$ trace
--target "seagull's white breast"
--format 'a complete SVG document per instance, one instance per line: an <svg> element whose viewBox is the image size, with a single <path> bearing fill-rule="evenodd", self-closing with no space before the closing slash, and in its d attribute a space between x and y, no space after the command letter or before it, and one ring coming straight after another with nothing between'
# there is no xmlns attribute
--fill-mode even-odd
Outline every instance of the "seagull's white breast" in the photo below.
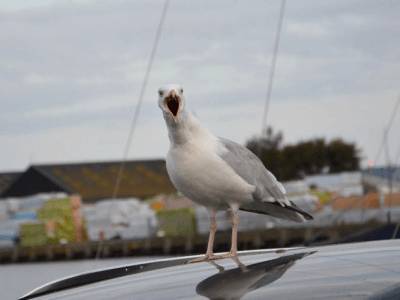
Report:
<svg viewBox="0 0 400 300"><path fill-rule="evenodd" d="M231 203L236 203L238 204L252 200L252 193L256 190L254 186L249 184L236 174L234 170L218 156L219 151L226 151L223 145L219 143L217 139L212 136L205 135L191 140L183 144L176 145L172 144L166 159L167 169L172 182L179 191L192 200L206 206L217 207L225 207Z"/></svg>

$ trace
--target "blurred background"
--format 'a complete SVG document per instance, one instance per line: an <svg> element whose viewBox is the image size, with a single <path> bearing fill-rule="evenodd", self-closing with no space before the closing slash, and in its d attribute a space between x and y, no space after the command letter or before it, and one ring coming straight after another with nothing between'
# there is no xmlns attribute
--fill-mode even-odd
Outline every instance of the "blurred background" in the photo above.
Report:
<svg viewBox="0 0 400 300"><path fill-rule="evenodd" d="M400 238L400 108L398 81L400 74L400 25L398 1L281 1L186 1L180 0L162 1L40 0L34 1L0 0L0 9L0 255L0 281L14 298L39 284L65 275L100 267L147 259L151 256L181 255L205 252L209 224L207 211L181 195L174 189L167 175L164 159L169 143L164 121L157 105L159 87L167 83L177 83L183 86L188 108L214 133L245 145L257 155L285 186L290 200L314 215L315 221L297 224L241 211L239 250ZM227 251L230 240L230 224L226 212L220 212L216 251ZM31 275L39 270L46 270L40 278ZM21 282L9 281L19 275Z"/></svg>

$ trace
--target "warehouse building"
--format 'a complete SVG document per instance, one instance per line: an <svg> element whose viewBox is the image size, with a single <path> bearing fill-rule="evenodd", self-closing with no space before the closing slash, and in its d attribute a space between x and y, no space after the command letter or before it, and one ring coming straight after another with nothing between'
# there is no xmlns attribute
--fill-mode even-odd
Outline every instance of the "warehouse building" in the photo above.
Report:
<svg viewBox="0 0 400 300"><path fill-rule="evenodd" d="M0 173L0 195L19 177L22 173L23 172L8 172L4 173Z"/></svg>
<svg viewBox="0 0 400 300"><path fill-rule="evenodd" d="M0 198L28 196L40 193L57 192L64 192L68 194L80 194L84 202L94 202L101 199L112 197L121 162L95 162L93 163L53 164L43 165L35 165L31 166L24 172L20 174L12 176L0 176L0 184L3 177L4 179L3 190L0 190ZM144 160L128 161L124 163L124 170L117 197L122 198L134 197L139 198L148 198L162 193L167 194L175 192L174 188L168 177L166 169L165 160Z"/></svg>

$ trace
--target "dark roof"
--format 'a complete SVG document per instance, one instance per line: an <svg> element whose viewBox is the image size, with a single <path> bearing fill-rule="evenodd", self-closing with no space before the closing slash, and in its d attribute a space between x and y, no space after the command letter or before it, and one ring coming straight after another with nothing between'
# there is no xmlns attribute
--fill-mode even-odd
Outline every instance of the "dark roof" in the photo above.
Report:
<svg viewBox="0 0 400 300"><path fill-rule="evenodd" d="M56 186L54 191L63 191L67 193L76 193L82 196L83 201L92 201L112 197L117 175L120 167L120 162L102 162L63 164L41 165L36 165L32 166L12 185L8 188L2 196L21 196L19 191L27 190L30 194L50 191L48 186L43 186L44 191L38 190L27 189L27 185L32 186L31 182L39 177L44 178ZM159 159L157 160L145 160L129 161L125 162L123 175L120 182L120 187L117 197L120 198L132 197L145 198L163 193L173 193L175 190L168 177L164 160Z"/></svg>
<svg viewBox="0 0 400 300"><path fill-rule="evenodd" d="M2 198L13 197L20 197L32 195L40 193L59 192L70 192L63 188L52 180L51 180L46 176L33 167L30 167L15 180L9 187L5 189L1 195Z"/></svg>
<svg viewBox="0 0 400 300"><path fill-rule="evenodd" d="M21 299L31 299L48 293L48 298L67 299L138 299L196 299L203 296L209 299L241 299L244 295L246 299L354 299L399 299L400 289L400 240L388 240L386 241L345 244L307 248L282 249L278 251L272 249L243 252L239 253L239 260L243 265L239 266L231 259L214 260L214 265L206 262L198 263L188 263L193 257L174 258L95 271L52 282L33 291Z"/></svg>
<svg viewBox="0 0 400 300"><path fill-rule="evenodd" d="M22 172L8 172L6 173L0 173L0 194L9 187L11 183L13 183L16 178L22 174Z"/></svg>

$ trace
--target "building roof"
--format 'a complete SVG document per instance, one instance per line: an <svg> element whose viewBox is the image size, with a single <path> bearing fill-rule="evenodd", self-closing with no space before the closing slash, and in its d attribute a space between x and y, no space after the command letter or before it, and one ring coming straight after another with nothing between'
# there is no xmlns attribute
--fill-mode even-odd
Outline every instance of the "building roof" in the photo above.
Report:
<svg viewBox="0 0 400 300"><path fill-rule="evenodd" d="M12 196L21 196L27 194L55 191L63 191L67 193L76 193L80 195L84 201L93 201L112 197L117 176L121 162L105 162L83 163L64 164L36 165L32 166L2 194L3 197ZM117 196L119 198L133 197L144 198L150 197L162 193L171 193L176 192L168 177L164 160L159 159L157 160L145 160L129 161L125 162L123 175L120 182L120 187ZM31 183L38 180L37 189ZM47 185L42 181L48 181Z"/></svg>
<svg viewBox="0 0 400 300"><path fill-rule="evenodd" d="M8 172L6 173L0 173L0 194L8 188L12 182L22 174L22 172Z"/></svg>

